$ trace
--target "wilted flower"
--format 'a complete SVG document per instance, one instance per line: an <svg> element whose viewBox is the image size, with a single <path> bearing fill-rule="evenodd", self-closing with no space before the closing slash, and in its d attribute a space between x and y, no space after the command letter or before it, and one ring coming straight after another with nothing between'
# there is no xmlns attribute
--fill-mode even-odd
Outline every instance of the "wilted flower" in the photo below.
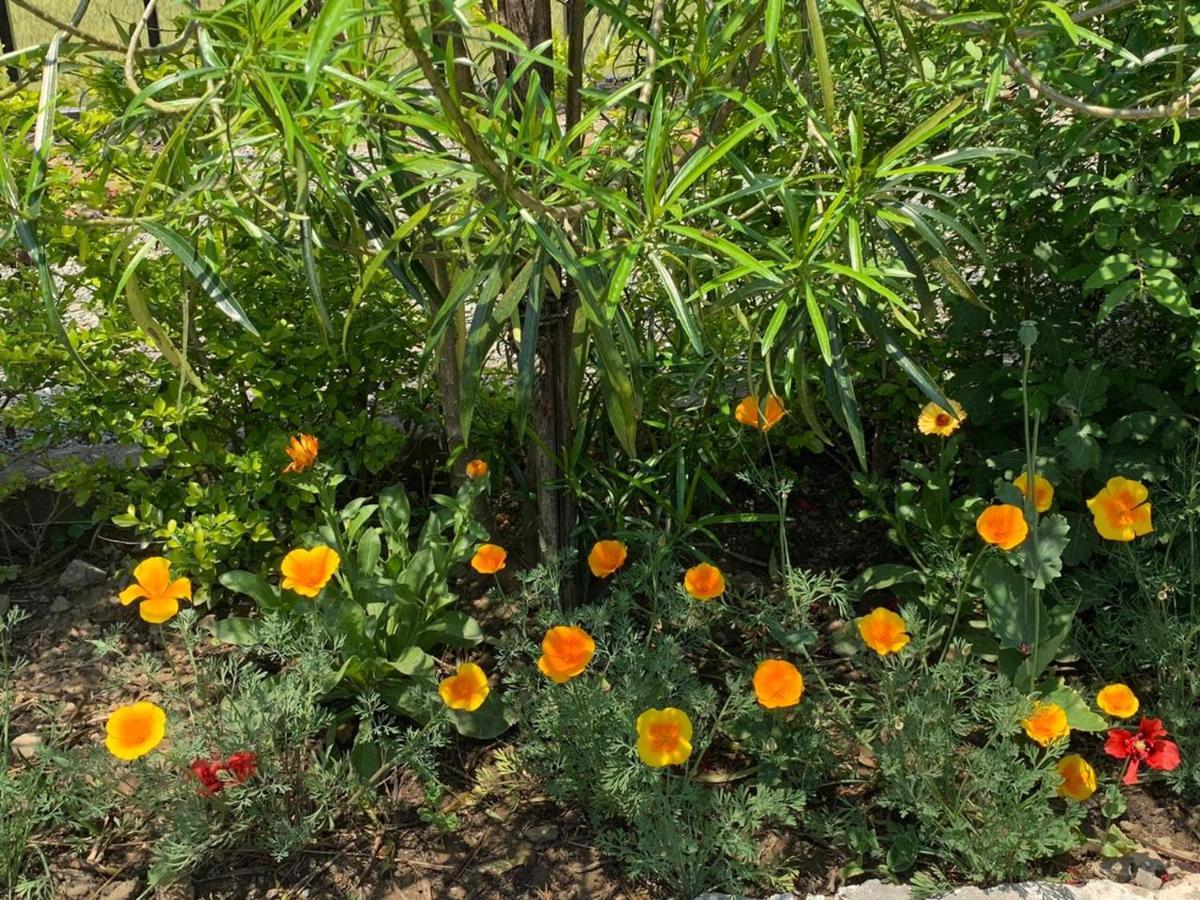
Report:
<svg viewBox="0 0 1200 900"><path fill-rule="evenodd" d="M200 793L208 797L223 790L229 783L240 784L252 777L256 770L256 755L249 751L241 751L231 755L227 760L216 759L210 760L197 759L190 764L189 769L201 783Z"/></svg>
<svg viewBox="0 0 1200 900"><path fill-rule="evenodd" d="M768 659L759 664L753 676L753 685L758 702L767 709L785 708L797 705L803 696L805 686L802 675L792 663L779 659Z"/></svg>
<svg viewBox="0 0 1200 900"><path fill-rule="evenodd" d="M490 470L488 464L485 460L476 458L469 461L466 465L465 471L468 478L475 480L487 476Z"/></svg>
<svg viewBox="0 0 1200 900"><path fill-rule="evenodd" d="M588 556L587 562L593 575L600 578L608 577L623 565L627 556L627 548L622 542L617 540L608 539L595 542Z"/></svg>
<svg viewBox="0 0 1200 900"><path fill-rule="evenodd" d="M170 562L162 557L151 557L140 562L133 572L135 582L120 592L119 599L124 606L140 598L139 614L143 620L155 624L164 623L176 615L179 609L179 599L191 599L192 590L189 578L180 578L172 581L170 577Z"/></svg>
<svg viewBox="0 0 1200 900"><path fill-rule="evenodd" d="M151 702L144 701L120 707L112 712L105 723L107 749L117 758L128 761L136 759L154 750L161 742L165 735L166 714L162 708Z"/></svg>
<svg viewBox="0 0 1200 900"><path fill-rule="evenodd" d="M470 564L476 571L482 574L494 574L505 568L507 555L506 550L498 545L486 543L478 548L472 558Z"/></svg>
<svg viewBox="0 0 1200 900"><path fill-rule="evenodd" d="M1078 755L1072 754L1063 757L1056 765L1062 781L1058 789L1058 795L1081 802L1086 800L1095 792L1097 784L1094 770L1090 764Z"/></svg>
<svg viewBox="0 0 1200 900"><path fill-rule="evenodd" d="M1037 702L1031 715L1022 722L1025 732L1029 738L1044 747L1069 735L1070 729L1065 710L1058 704Z"/></svg>
<svg viewBox="0 0 1200 900"><path fill-rule="evenodd" d="M1086 503L1094 518L1094 525L1101 536L1108 540L1127 542L1153 531L1151 519L1151 505L1148 501L1148 489L1137 481L1118 476L1109 479L1104 488Z"/></svg>
<svg viewBox="0 0 1200 900"><path fill-rule="evenodd" d="M956 431L967 418L967 413L958 401L950 399L951 411L945 409L936 402L929 402L922 409L918 417L917 424L918 429L922 434L949 437Z"/></svg>
<svg viewBox="0 0 1200 900"><path fill-rule="evenodd" d="M1140 765L1144 764L1153 770L1170 771L1178 767L1181 761L1177 744L1164 739L1168 733L1159 719L1143 718L1136 733L1116 728L1109 730L1104 750L1107 754L1118 759L1129 759L1122 780L1125 785L1137 783Z"/></svg>
<svg viewBox="0 0 1200 900"><path fill-rule="evenodd" d="M1022 510L1017 506L1009 504L1000 504L987 507L977 518L976 529L982 539L1004 550L1011 550L1021 545L1027 537L1029 529Z"/></svg>
<svg viewBox="0 0 1200 900"><path fill-rule="evenodd" d="M714 599L722 594L725 589L725 579L719 568L707 563L701 563L685 571L684 586L687 593L695 599L705 601Z"/></svg>
<svg viewBox="0 0 1200 900"><path fill-rule="evenodd" d="M1098 693L1096 702L1098 707L1107 714L1122 719L1130 718L1137 713L1140 705L1137 697L1127 685L1117 683L1105 686Z"/></svg>
<svg viewBox="0 0 1200 900"><path fill-rule="evenodd" d="M1054 488L1048 480L1039 474L1034 477L1034 494L1033 498L1035 507L1039 513L1047 511L1052 504L1054 495ZM1013 481L1014 486L1020 491L1023 496L1029 498L1028 474L1024 472Z"/></svg>
<svg viewBox="0 0 1200 900"><path fill-rule="evenodd" d="M557 626L548 630L542 642L542 655L538 661L538 669L556 683L562 684L582 673L587 666L595 652L595 642L585 630L576 626Z"/></svg>
<svg viewBox="0 0 1200 900"><path fill-rule="evenodd" d="M636 727L638 736L637 749L641 761L650 767L661 767L683 763L692 753L691 741L693 730L689 717L681 710L669 707L664 709L648 709L637 718Z"/></svg>
<svg viewBox="0 0 1200 900"><path fill-rule="evenodd" d="M490 691L486 674L476 663L466 662L457 667L455 674L444 679L439 684L439 693L446 706L452 709L472 712L478 709L485 701Z"/></svg>
<svg viewBox="0 0 1200 900"><path fill-rule="evenodd" d="M310 549L299 548L291 551L284 557L280 567L283 578L281 584L282 588L310 598L316 597L328 583L340 565L340 557L336 551L324 544Z"/></svg>
<svg viewBox="0 0 1200 900"><path fill-rule="evenodd" d="M906 621L898 614L880 606L867 615L857 619L857 625L860 636L865 644L881 656L885 656L890 653L897 653L910 642Z"/></svg>
<svg viewBox="0 0 1200 900"><path fill-rule="evenodd" d="M319 441L315 436L301 433L291 438L289 444L284 450L292 461L283 469L283 473L301 473L311 468L318 458L319 450Z"/></svg>
<svg viewBox="0 0 1200 900"><path fill-rule="evenodd" d="M779 397L772 394L766 397L762 405L761 418L758 400L753 396L746 396L737 405L735 409L735 419L741 424L764 431L768 431L776 425L785 414L785 410Z"/></svg>

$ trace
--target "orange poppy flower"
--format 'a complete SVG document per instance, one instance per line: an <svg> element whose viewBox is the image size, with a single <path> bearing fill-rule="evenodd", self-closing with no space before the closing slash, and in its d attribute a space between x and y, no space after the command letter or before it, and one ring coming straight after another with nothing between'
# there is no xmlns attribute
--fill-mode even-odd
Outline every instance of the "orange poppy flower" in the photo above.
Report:
<svg viewBox="0 0 1200 900"><path fill-rule="evenodd" d="M701 563L686 570L683 583L686 591L693 599L704 601L712 600L721 595L725 589L725 579L719 568L707 563Z"/></svg>
<svg viewBox="0 0 1200 900"><path fill-rule="evenodd" d="M1031 715L1022 724L1026 733L1029 738L1044 747L1069 735L1070 729L1065 710L1057 704L1037 702Z"/></svg>
<svg viewBox="0 0 1200 900"><path fill-rule="evenodd" d="M472 459L466 465L465 471L468 478L475 480L487 476L490 470L487 462L482 459Z"/></svg>
<svg viewBox="0 0 1200 900"><path fill-rule="evenodd" d="M1148 489L1137 481L1118 476L1108 479L1105 487L1086 503L1093 515L1095 527L1101 536L1108 540L1127 542L1154 531L1151 520L1151 505L1148 501Z"/></svg>
<svg viewBox="0 0 1200 900"><path fill-rule="evenodd" d="M291 438L289 444L284 450L292 461L283 469L283 473L301 473L311 468L318 458L319 450L319 441L315 436L301 433Z"/></svg>
<svg viewBox="0 0 1200 900"><path fill-rule="evenodd" d="M967 418L967 413L958 401L950 399L951 411L945 409L936 402L929 402L922 409L918 417L917 424L918 429L922 434L948 437L955 433Z"/></svg>
<svg viewBox="0 0 1200 900"><path fill-rule="evenodd" d="M140 562L133 572L135 582L120 592L119 599L122 605L127 605L140 597L139 614L144 621L155 624L165 623L178 613L180 599L189 599L193 596L189 578L180 578L172 581L170 577L170 561L162 557L151 557Z"/></svg>
<svg viewBox="0 0 1200 900"><path fill-rule="evenodd" d="M110 753L122 760L129 761L139 758L154 750L165 737L166 712L154 703L144 701L118 708L111 713L105 724L106 735L105 744Z"/></svg>
<svg viewBox="0 0 1200 900"><path fill-rule="evenodd" d="M860 636L865 644L882 657L892 653L899 653L911 640L905 620L898 614L885 608L877 607L869 614L857 619L857 625Z"/></svg>
<svg viewBox="0 0 1200 900"><path fill-rule="evenodd" d="M802 675L792 663L779 659L768 659L759 664L753 676L753 685L758 702L764 707L770 709L784 708L798 705L803 695L805 686Z"/></svg>
<svg viewBox="0 0 1200 900"><path fill-rule="evenodd" d="M476 663L466 662L457 667L455 674L444 679L439 684L439 693L443 701L450 709L473 712L483 704L490 692L487 676Z"/></svg>
<svg viewBox="0 0 1200 900"><path fill-rule="evenodd" d="M1138 712L1140 704L1138 698L1130 688L1123 684L1118 683L1105 686L1099 691L1096 701L1098 707L1108 715L1123 719L1132 717Z"/></svg>
<svg viewBox="0 0 1200 900"><path fill-rule="evenodd" d="M557 684L563 684L582 673L589 663L594 654L596 646L594 641L586 631L576 626L557 626L548 630L542 642L542 655L537 662L539 670Z"/></svg>
<svg viewBox="0 0 1200 900"><path fill-rule="evenodd" d="M507 555L506 550L498 545L486 543L478 548L471 560L470 564L478 572L482 574L494 574L505 568Z"/></svg>
<svg viewBox="0 0 1200 900"><path fill-rule="evenodd" d="M310 598L316 597L328 583L340 565L340 557L336 551L324 544L310 549L299 548L291 551L284 557L280 567L283 578L281 584L282 588Z"/></svg>
<svg viewBox="0 0 1200 900"><path fill-rule="evenodd" d="M1088 762L1078 755L1071 754L1065 756L1058 762L1057 766L1062 782L1058 789L1058 795L1080 802L1087 800L1095 791L1097 784L1094 770Z"/></svg>
<svg viewBox="0 0 1200 900"><path fill-rule="evenodd" d="M664 709L649 709L640 714L636 722L638 755L644 764L655 768L684 763L691 754L693 730L689 717L681 710L669 707Z"/></svg>
<svg viewBox="0 0 1200 900"><path fill-rule="evenodd" d="M1054 488L1048 480L1039 474L1034 477L1034 506L1039 513L1046 512L1052 504L1054 495ZM1014 480L1013 484L1025 497L1029 496L1027 473L1023 473Z"/></svg>
<svg viewBox="0 0 1200 900"><path fill-rule="evenodd" d="M594 544L588 556L588 565L594 576L601 578L610 576L623 565L627 557L627 548L623 543L617 540L600 540Z"/></svg>
<svg viewBox="0 0 1200 900"><path fill-rule="evenodd" d="M772 394L766 397L761 410L761 418L759 403L754 396L746 396L738 403L735 409L735 419L741 424L764 431L768 431L778 423L786 412L779 397Z"/></svg>
<svg viewBox="0 0 1200 900"><path fill-rule="evenodd" d="M977 518L976 529L981 538L987 542L1007 551L1020 546L1026 539L1029 529L1022 510L1017 506L1010 504L1000 504L987 507Z"/></svg>

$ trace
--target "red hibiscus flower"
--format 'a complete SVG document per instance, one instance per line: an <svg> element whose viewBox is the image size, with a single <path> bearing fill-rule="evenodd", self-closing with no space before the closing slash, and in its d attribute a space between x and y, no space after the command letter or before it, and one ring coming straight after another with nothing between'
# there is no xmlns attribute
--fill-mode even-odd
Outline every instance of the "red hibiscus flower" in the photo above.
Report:
<svg viewBox="0 0 1200 900"><path fill-rule="evenodd" d="M1168 733L1159 719L1143 718L1136 733L1124 729L1114 728L1109 730L1104 750L1107 754L1116 758L1129 760L1122 780L1125 785L1136 784L1140 767L1143 763L1153 770L1171 771L1180 765L1180 755L1176 743L1164 739Z"/></svg>
<svg viewBox="0 0 1200 900"><path fill-rule="evenodd" d="M256 755L248 750L232 754L225 763L225 768L232 776L235 782L240 784L253 776L256 770Z"/></svg>

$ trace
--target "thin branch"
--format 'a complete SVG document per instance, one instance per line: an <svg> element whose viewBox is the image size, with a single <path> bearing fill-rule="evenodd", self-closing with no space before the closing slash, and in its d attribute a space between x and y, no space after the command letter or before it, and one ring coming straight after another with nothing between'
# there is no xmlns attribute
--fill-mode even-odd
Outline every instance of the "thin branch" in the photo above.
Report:
<svg viewBox="0 0 1200 900"><path fill-rule="evenodd" d="M124 81L135 97L142 93L142 89L134 74L134 61L137 53L140 37L154 11L157 0L148 0L142 15L132 32L126 51L124 63ZM145 105L151 109L163 113L170 114L185 113L199 105L212 94L211 86L203 97L163 102L148 97L144 99ZM190 37L186 28L183 37Z"/></svg>
<svg viewBox="0 0 1200 900"><path fill-rule="evenodd" d="M119 43L109 41L84 31L75 24L60 19L34 5L27 0L10 0L13 4L23 9L54 28L82 41L92 47L119 53L125 52L127 48ZM167 54L179 49L189 40L196 24L190 21L185 29L175 41L154 47L139 47L136 52L138 56Z"/></svg>
<svg viewBox="0 0 1200 900"><path fill-rule="evenodd" d="M634 119L637 124L643 124L646 120L655 84L655 70L657 66L657 44L660 34L665 11L665 0L655 0L649 25L649 33L653 40L649 45L647 51L647 60L644 70L646 74L646 81L640 90L638 99L639 109L635 111Z"/></svg>

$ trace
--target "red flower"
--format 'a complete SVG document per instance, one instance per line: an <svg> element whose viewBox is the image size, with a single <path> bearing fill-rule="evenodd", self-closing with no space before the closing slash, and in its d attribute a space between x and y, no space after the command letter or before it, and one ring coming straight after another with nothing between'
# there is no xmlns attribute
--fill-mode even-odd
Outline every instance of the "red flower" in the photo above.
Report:
<svg viewBox="0 0 1200 900"><path fill-rule="evenodd" d="M256 770L256 755L249 751L243 751L231 755L225 764L225 770L231 774L235 782L240 784L254 775Z"/></svg>
<svg viewBox="0 0 1200 900"><path fill-rule="evenodd" d="M1160 719L1142 718L1138 731L1134 733L1124 729L1114 728L1109 730L1104 750L1107 754L1119 759L1129 759L1122 781L1127 785L1136 783L1140 765L1144 763L1153 770L1169 771L1179 767L1180 757L1177 744L1163 739L1168 734Z"/></svg>
<svg viewBox="0 0 1200 900"><path fill-rule="evenodd" d="M220 759L206 760L198 759L192 762L189 768L201 783L200 795L211 796L221 791L229 782L240 784L253 776L256 770L256 756L253 752L243 751L231 755L225 762Z"/></svg>
<svg viewBox="0 0 1200 900"><path fill-rule="evenodd" d="M192 762L189 768L201 783L200 795L205 796L210 796L220 791L224 786L219 774L221 764L219 760L205 760L197 759Z"/></svg>

